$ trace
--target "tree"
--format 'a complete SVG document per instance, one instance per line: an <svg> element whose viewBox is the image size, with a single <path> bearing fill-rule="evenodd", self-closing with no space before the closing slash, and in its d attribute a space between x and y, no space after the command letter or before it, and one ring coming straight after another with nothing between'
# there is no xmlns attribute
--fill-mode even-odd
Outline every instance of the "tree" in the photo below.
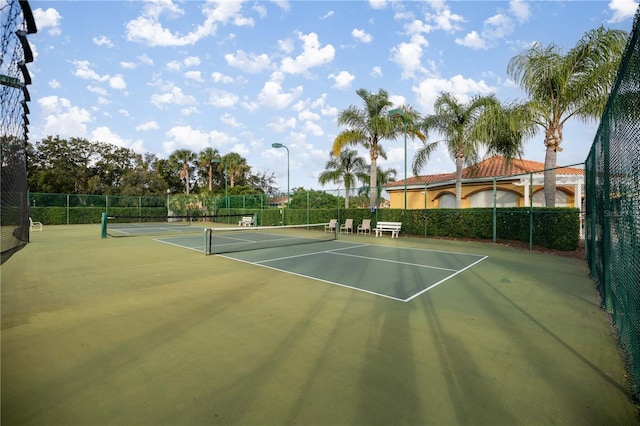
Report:
<svg viewBox="0 0 640 426"><path fill-rule="evenodd" d="M180 167L179 175L181 180L184 180L185 190L186 195L190 195L191 173L190 163L195 161L197 155L190 150L186 149L180 149L173 152L169 157L169 161L176 165Z"/></svg>
<svg viewBox="0 0 640 426"><path fill-rule="evenodd" d="M586 33L565 55L557 45L551 44L545 47L537 43L511 59L508 65L508 73L529 96L528 106L534 123L544 129L545 160L544 184L545 204L549 207L555 207L557 153L562 151L563 129L565 123L573 117L584 122L601 117L627 41L627 34L623 31L606 29L600 27Z"/></svg>
<svg viewBox="0 0 640 426"><path fill-rule="evenodd" d="M362 146L368 150L371 162L370 167L370 208L375 207L376 198L377 164L378 157L387 158L381 142L386 139L393 140L404 136L405 124L404 120L391 119L388 115L389 108L393 105L388 98L388 93L381 88L376 95L364 89L360 89L355 92L362 100L364 107L360 108L352 105L339 113L337 120L338 125L349 127L340 132L333 142L332 153L338 158L344 146ZM410 107L403 108L408 137L417 137L424 141L424 135L413 125L419 120L419 114Z"/></svg>
<svg viewBox="0 0 640 426"><path fill-rule="evenodd" d="M488 145L488 140L481 137L486 136L480 129L480 123L487 123L481 120L482 114L492 109L497 110L499 102L492 96L476 96L466 103L462 103L450 93L442 92L434 102L434 114L426 117L423 122L423 129L425 133L435 130L442 134L443 139L425 145L417 151L413 161L413 172L417 175L440 143L445 143L448 151L456 166L456 207L460 208L461 204L462 182L461 184L463 166L477 162L481 146Z"/></svg>
<svg viewBox="0 0 640 426"><path fill-rule="evenodd" d="M376 172L376 198L375 202L377 206L382 199L381 195L382 189L385 184L392 182L396 180L397 172L395 169L391 168L383 170L378 165ZM370 189L369 184L365 184L369 179L368 174L361 179L365 185L361 187L358 194L363 195L370 194Z"/></svg>
<svg viewBox="0 0 640 426"><path fill-rule="evenodd" d="M349 209L349 197L351 189L355 186L356 182L366 173L367 164L363 158L359 156L356 150L343 150L337 158L332 152L330 158L325 165L325 171L320 174L318 181L323 186L330 182L337 184L343 183L345 188L345 208Z"/></svg>
<svg viewBox="0 0 640 426"><path fill-rule="evenodd" d="M212 186L213 178L213 173L214 169L213 165L216 164L211 160L219 159L220 157L218 150L208 147L200 151L198 160L199 166L203 169L205 169L208 177L208 189L211 194L213 190Z"/></svg>
<svg viewBox="0 0 640 426"><path fill-rule="evenodd" d="M246 178L246 174L250 172L251 168L247 163L246 159L236 153L232 152L223 156L222 160L226 166L227 171L229 180L229 186L233 188L236 182L244 184Z"/></svg>

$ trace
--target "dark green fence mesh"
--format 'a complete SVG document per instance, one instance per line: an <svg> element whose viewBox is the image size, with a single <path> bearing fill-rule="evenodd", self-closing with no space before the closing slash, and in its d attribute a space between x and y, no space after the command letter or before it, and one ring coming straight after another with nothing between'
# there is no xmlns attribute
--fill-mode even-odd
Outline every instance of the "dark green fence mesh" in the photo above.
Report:
<svg viewBox="0 0 640 426"><path fill-rule="evenodd" d="M636 399L640 399L640 155L640 8L636 14L630 40L622 60L615 84L602 117L600 125L586 162L586 228L587 258L592 276L596 281L602 298L603 308L611 314L612 321L618 336L620 346L628 366L631 390Z"/></svg>
<svg viewBox="0 0 640 426"><path fill-rule="evenodd" d="M29 110L27 103L30 99L26 86L32 83L26 64L32 62L34 58L26 36L37 31L28 1L9 0L0 2L0 73L0 242L1 252L0 263L4 262L16 251L24 246L29 241L29 215L27 199L27 138L29 121L27 117Z"/></svg>

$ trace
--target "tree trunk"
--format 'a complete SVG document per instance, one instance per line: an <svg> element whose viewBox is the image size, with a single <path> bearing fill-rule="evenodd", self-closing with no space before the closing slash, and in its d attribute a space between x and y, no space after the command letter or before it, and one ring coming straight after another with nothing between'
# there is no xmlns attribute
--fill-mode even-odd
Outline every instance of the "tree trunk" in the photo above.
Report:
<svg viewBox="0 0 640 426"><path fill-rule="evenodd" d="M209 163L208 172L208 188L210 193L212 193L212 181L213 171L213 167L212 163Z"/></svg>
<svg viewBox="0 0 640 426"><path fill-rule="evenodd" d="M370 151L371 164L370 173L370 209L377 207L377 152L373 146Z"/></svg>
<svg viewBox="0 0 640 426"><path fill-rule="evenodd" d="M461 178L462 180L463 157L456 157L456 208L461 208L461 201L462 185Z"/></svg>
<svg viewBox="0 0 640 426"><path fill-rule="evenodd" d="M561 152L563 150L560 146L562 139L562 134L563 126L558 123L552 123L545 131L545 139L544 143L546 147L545 160L544 166L545 170L544 175L544 189L545 207L555 207L556 185L557 152Z"/></svg>
<svg viewBox="0 0 640 426"><path fill-rule="evenodd" d="M556 172L555 168L557 163L557 153L555 147L548 147L546 151L544 167L545 168L544 175L544 189L545 207L555 207L556 183Z"/></svg>
<svg viewBox="0 0 640 426"><path fill-rule="evenodd" d="M350 187L345 185L345 209L348 209L349 207L349 201Z"/></svg>

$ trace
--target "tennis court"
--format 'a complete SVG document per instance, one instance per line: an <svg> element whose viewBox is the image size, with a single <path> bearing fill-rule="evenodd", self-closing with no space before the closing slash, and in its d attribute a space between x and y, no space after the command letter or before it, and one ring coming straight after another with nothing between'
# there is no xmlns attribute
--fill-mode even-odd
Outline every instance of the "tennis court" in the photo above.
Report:
<svg viewBox="0 0 640 426"><path fill-rule="evenodd" d="M584 261L523 251L492 244L385 236L339 235L337 240L205 256L204 230L183 234L101 239L96 225L47 226L1 267L2 424L269 425L533 425L548 424L571 425L638 424L637 410L626 385L624 364Z"/></svg>
<svg viewBox="0 0 640 426"><path fill-rule="evenodd" d="M357 243L339 240L313 242L305 244L228 253L222 256L239 261L319 281L405 302L409 301L471 267L485 259L483 255L386 246ZM237 245L239 240L244 250L259 242L277 240L277 244L292 239L290 235L282 235L257 228L249 231L234 232L219 237L218 245ZM204 253L204 241L202 236L183 235L178 237L157 238L156 241L190 249Z"/></svg>

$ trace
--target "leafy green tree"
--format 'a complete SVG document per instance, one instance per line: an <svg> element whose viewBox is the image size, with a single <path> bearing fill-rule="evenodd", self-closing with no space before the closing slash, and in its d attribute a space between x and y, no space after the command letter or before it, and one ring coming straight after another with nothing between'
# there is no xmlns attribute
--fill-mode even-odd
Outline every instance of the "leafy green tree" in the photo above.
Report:
<svg viewBox="0 0 640 426"><path fill-rule="evenodd" d="M600 27L586 33L573 48L564 54L558 45L552 44L545 47L537 43L511 59L508 65L508 73L528 95L529 100L528 105L534 123L545 131L544 144L546 149L544 168L544 190L546 207L555 207L557 153L562 151L563 129L565 123L572 118L585 122L599 118L604 110L627 40L628 35L623 31L607 29Z"/></svg>
<svg viewBox="0 0 640 426"><path fill-rule="evenodd" d="M222 160L226 166L227 174L228 172L229 186L233 188L236 182L243 183L246 178L247 174L250 172L251 168L247 163L246 159L236 153L232 152L223 156Z"/></svg>
<svg viewBox="0 0 640 426"><path fill-rule="evenodd" d="M332 152L330 158L325 165L326 170L321 173L318 180L322 186L330 182L337 184L343 183L345 188L345 208L349 208L349 197L351 190L362 176L366 174L367 165L365 160L359 156L356 150L350 150L346 149L341 151L338 158Z"/></svg>
<svg viewBox="0 0 640 426"><path fill-rule="evenodd" d="M213 191L213 180L214 166L218 165L212 161L220 158L218 150L208 147L199 152L198 163L201 169L205 171L208 178L208 189L211 194Z"/></svg>
<svg viewBox="0 0 640 426"><path fill-rule="evenodd" d="M340 132L333 142L332 153L338 158L344 146L361 146L368 150L370 157L370 207L375 207L376 196L377 168L377 161L378 157L387 158L381 141L402 138L406 131L407 137L417 137L424 141L424 136L415 125L421 116L410 107L403 108L405 121L390 118L388 114L391 103L387 92L380 88L376 95L364 89L360 89L355 92L361 99L363 103L363 108L352 105L339 113L337 120L338 125L347 127L347 129Z"/></svg>
<svg viewBox="0 0 640 426"><path fill-rule="evenodd" d="M196 154L190 150L186 149L180 149L173 152L169 157L169 161L173 164L179 167L179 175L181 180L184 181L185 192L188 196L190 192L192 173L192 167L189 165L196 160Z"/></svg>
<svg viewBox="0 0 640 426"><path fill-rule="evenodd" d="M308 204L310 209L318 209L335 208L342 204L342 198L322 191L310 189L308 190L302 187L298 187L293 189L291 193L290 208L295 209L306 209Z"/></svg>

